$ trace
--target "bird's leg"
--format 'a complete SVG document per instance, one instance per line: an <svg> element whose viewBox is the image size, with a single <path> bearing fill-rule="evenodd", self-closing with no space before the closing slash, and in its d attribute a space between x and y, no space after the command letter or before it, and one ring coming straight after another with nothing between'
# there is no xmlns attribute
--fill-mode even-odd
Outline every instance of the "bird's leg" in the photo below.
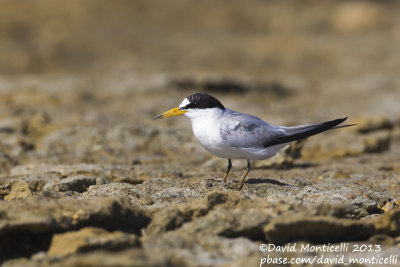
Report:
<svg viewBox="0 0 400 267"><path fill-rule="evenodd" d="M230 171L232 167L231 159L228 159L227 171L224 177L223 182L225 183L227 182L227 178Z"/></svg>
<svg viewBox="0 0 400 267"><path fill-rule="evenodd" d="M241 188L242 190L243 184L251 168L250 162L251 161L247 160L247 169L243 177L239 183L238 187L239 191Z"/></svg>

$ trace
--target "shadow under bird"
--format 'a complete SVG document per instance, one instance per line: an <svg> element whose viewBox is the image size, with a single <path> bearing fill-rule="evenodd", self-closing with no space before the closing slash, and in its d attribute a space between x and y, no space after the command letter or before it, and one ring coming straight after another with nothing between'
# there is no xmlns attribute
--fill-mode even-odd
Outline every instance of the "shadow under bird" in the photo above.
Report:
<svg viewBox="0 0 400 267"><path fill-rule="evenodd" d="M219 100L212 96L204 93L195 93L185 98L179 106L155 117L153 120L179 115L184 115L190 119L192 126L193 133L198 142L209 152L219 157L228 159L228 166L223 180L225 183L232 166L232 159L247 159L247 169L237 188L241 189L246 178L251 168L250 162L256 160L261 160L273 157L283 148L291 142L312 136L330 129L350 126L352 125L337 126L347 119L347 117L310 125L290 127L272 125L254 116L238 112L224 107Z"/></svg>

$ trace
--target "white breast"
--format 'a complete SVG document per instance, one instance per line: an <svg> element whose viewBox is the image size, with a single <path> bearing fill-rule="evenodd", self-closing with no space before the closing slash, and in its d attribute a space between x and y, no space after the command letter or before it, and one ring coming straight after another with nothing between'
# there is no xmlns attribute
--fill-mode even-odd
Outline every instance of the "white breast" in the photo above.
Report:
<svg viewBox="0 0 400 267"><path fill-rule="evenodd" d="M201 109L191 110L184 114L191 120L193 133L198 142L209 152L221 158L234 159L244 159L253 160L270 158L276 154L279 150L285 146L285 144L266 148L239 148L230 146L222 137L221 132L221 118L223 115L223 110L216 108L210 109ZM236 128L238 123L232 122L232 127Z"/></svg>
<svg viewBox="0 0 400 267"><path fill-rule="evenodd" d="M209 109L201 109L191 110L185 114L191 121L193 133L197 141L208 151L216 156L226 158L230 158L226 153L227 146L226 148L225 142L222 138L220 130L221 128L221 117L223 113L223 110L216 108Z"/></svg>
<svg viewBox="0 0 400 267"><path fill-rule="evenodd" d="M220 117L221 117L223 111L219 109L214 108L212 109L201 109L186 113L185 115L191 120L192 128L195 137L203 146L207 148L219 145L223 141L220 133L221 123Z"/></svg>

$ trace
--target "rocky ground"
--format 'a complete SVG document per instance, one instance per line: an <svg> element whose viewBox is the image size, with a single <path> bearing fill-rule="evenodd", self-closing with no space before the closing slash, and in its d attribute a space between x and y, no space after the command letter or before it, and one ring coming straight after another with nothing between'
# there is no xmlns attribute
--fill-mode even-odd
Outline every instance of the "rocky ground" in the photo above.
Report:
<svg viewBox="0 0 400 267"><path fill-rule="evenodd" d="M98 8L93 13L100 15L109 14L102 22L87 16L97 1L89 1L84 5L71 1L66 10L54 8L68 23L66 29L40 5L10 3L8 11L16 16L0 16L6 22L0 30L13 37L8 45L1 41L0 50L14 42L28 45L33 52L26 54L26 47L13 46L9 54L2 53L9 65L0 64L0 196L0 262L5 266L259 266L262 257L307 257L388 257L400 254L400 82L398 74L400 37L397 3L351 2L338 4L332 1L306 8L294 1L263 3L255 0L245 7L234 1L230 7L204 0L195 11L186 6L160 4L165 13L156 11L150 3L138 1L117 1L112 10ZM271 123L285 125L313 123L345 116L357 126L335 130L293 144L273 159L256 162L241 192L234 189L245 169L245 161L234 160L228 184L221 183L227 162L209 154L194 140L188 119L178 117L152 121L154 116L178 105L185 96L197 91L204 91L215 95L225 106L258 116ZM382 250L338 253L291 251L260 252L260 244L291 245L321 245L328 244L380 246ZM19 8L33 9L49 23L18 17ZM93 30L93 38L77 45L84 34L75 22L85 29ZM111 47L97 43L99 39L116 41ZM89 56L73 61L69 53ZM45 54L35 38L48 46ZM90 63L92 58L103 54L104 58ZM61 30L56 40L54 27ZM93 20L104 27L94 27ZM112 39L113 35L129 37ZM202 19L206 10L208 20Z"/></svg>

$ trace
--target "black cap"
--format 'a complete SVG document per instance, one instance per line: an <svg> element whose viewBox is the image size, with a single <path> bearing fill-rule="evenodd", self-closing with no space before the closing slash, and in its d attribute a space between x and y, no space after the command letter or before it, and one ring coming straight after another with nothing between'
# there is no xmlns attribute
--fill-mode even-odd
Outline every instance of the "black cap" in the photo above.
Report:
<svg viewBox="0 0 400 267"><path fill-rule="evenodd" d="M186 98L190 101L189 102L186 106L179 108L184 110L189 109L200 109L215 108L219 108L223 110L225 109L225 108L218 99L208 94L204 93L194 93Z"/></svg>

